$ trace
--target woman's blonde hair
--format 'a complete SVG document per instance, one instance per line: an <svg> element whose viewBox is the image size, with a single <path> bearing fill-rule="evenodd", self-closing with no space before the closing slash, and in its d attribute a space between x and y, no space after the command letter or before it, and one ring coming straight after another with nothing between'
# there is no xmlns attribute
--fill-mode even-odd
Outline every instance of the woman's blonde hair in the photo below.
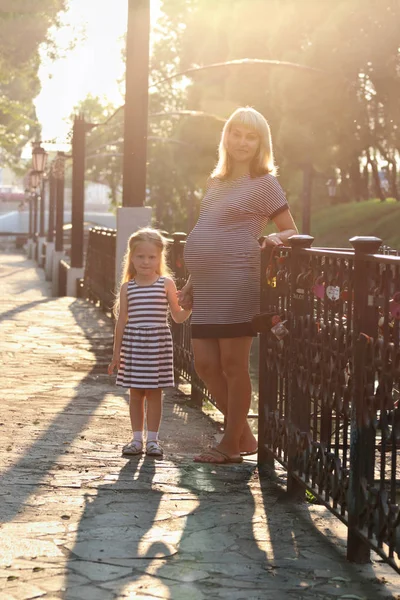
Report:
<svg viewBox="0 0 400 600"><path fill-rule="evenodd" d="M218 161L216 166L211 175L212 178L219 178L223 179L229 177L232 170L232 163L226 147L227 138L233 126L238 124L246 127L257 133L259 137L259 147L256 155L253 159L250 165L250 177L256 177L268 174L276 175L276 169L274 161L271 134L269 124L263 115L251 107L241 107L234 111L225 124L222 133L218 151Z"/></svg>
<svg viewBox="0 0 400 600"><path fill-rule="evenodd" d="M164 276L173 277L172 273L167 264L167 260L168 242L157 229L146 227L138 230L129 237L127 245L127 249L122 264L122 272L120 284L121 285L135 278L136 272L133 263L133 254L139 243L147 242L155 245L160 252L160 263L157 272L160 276ZM113 311L115 316L118 316L119 310L119 294L118 294L115 301Z"/></svg>

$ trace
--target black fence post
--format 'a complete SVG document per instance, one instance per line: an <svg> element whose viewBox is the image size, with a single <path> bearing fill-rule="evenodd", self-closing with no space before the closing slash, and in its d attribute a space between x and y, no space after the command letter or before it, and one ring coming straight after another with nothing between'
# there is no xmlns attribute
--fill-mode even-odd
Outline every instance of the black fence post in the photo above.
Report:
<svg viewBox="0 0 400 600"><path fill-rule="evenodd" d="M277 406L277 372L266 371L267 341L267 334L261 332L259 338L259 376L258 427L258 449L257 460L259 467L266 467L270 469L274 469L274 457L267 449L267 428L271 413L275 413ZM268 295L266 272L272 253L272 247L268 246L261 252L260 295L260 308L261 314L269 310Z"/></svg>
<svg viewBox="0 0 400 600"><path fill-rule="evenodd" d="M290 328L288 378L288 412L287 419L289 430L288 457L288 470L287 491L290 496L304 498L305 491L303 486L292 474L296 467L296 457L298 449L296 445L296 431L305 432L309 431L310 423L310 406L306 396L299 388L296 376L296 368L298 364L296 334L299 318L305 314L307 309L307 299L308 291L298 277L302 274L301 261L301 253L302 249L310 248L315 238L308 235L295 235L288 239L292 250L290 264Z"/></svg>
<svg viewBox="0 0 400 600"><path fill-rule="evenodd" d="M383 240L375 237L360 237L349 239L355 250L354 261L354 346L353 350L354 382L353 397L351 405L350 466L348 497L348 523L347 556L348 560L358 563L365 563L370 561L370 549L368 544L357 534L357 530L363 510L363 499L362 482L373 483L374 475L373 471L374 465L375 439L373 428L364 420L365 396L365 388L367 384L364 366L365 362L366 349L369 337L376 338L378 327L378 308L368 303L369 288L367 255L378 252ZM375 385L372 380L369 384Z"/></svg>

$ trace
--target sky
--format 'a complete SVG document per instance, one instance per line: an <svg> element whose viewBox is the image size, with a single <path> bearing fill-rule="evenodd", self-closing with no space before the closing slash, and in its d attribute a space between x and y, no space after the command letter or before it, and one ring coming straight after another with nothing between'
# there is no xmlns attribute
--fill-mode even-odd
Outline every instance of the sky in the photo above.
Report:
<svg viewBox="0 0 400 600"><path fill-rule="evenodd" d="M89 94L106 98L118 107L124 102L121 86L116 80L123 78L124 66L121 54L124 43L122 37L126 31L128 0L69 0L69 11L62 16L62 27L54 33L54 39L60 50L61 57L53 62L42 52L42 62L39 72L42 89L35 102L38 119L42 126L42 138L44 142L56 139L59 146L66 142L70 126L67 120L73 111L73 107ZM151 0L151 19L153 27L160 14L160 0ZM75 47L71 50L69 46L76 37Z"/></svg>

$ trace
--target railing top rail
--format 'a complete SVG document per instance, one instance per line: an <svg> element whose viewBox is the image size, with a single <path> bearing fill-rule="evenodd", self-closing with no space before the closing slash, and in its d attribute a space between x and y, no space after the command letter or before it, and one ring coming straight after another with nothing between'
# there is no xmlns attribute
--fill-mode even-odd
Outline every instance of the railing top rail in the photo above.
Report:
<svg viewBox="0 0 400 600"><path fill-rule="evenodd" d="M89 229L90 232L94 232L100 234L115 235L115 237L117 233L116 229L108 228L100 226L94 226Z"/></svg>
<svg viewBox="0 0 400 600"><path fill-rule="evenodd" d="M332 249L322 248L314 247L316 248L310 247L312 248L305 248L300 250L300 252L304 252L308 254L319 255L327 255L331 257L344 258L354 258L354 250L348 249L347 250L343 249Z"/></svg>
<svg viewBox="0 0 400 600"><path fill-rule="evenodd" d="M370 262L376 263L389 264L396 266L400 266L400 256L391 255L385 254L366 254L359 257Z"/></svg>

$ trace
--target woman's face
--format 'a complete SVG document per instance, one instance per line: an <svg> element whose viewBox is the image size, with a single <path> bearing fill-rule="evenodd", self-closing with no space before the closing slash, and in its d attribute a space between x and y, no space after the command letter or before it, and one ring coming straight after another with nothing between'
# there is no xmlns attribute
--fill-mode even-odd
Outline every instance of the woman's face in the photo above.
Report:
<svg viewBox="0 0 400 600"><path fill-rule="evenodd" d="M234 161L242 163L250 163L257 153L260 143L259 135L253 130L243 125L233 123L228 132L225 143L226 149L231 159Z"/></svg>

